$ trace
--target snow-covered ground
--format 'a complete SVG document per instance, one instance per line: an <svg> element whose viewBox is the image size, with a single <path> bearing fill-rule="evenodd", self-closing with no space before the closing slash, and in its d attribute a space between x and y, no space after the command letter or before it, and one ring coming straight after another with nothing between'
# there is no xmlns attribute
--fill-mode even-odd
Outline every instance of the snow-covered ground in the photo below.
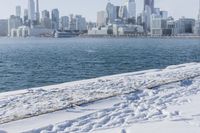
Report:
<svg viewBox="0 0 200 133"><path fill-rule="evenodd" d="M33 133L79 133L86 132L109 133L130 133L137 132L144 133L148 132L161 133L169 132L178 133L186 133L190 132L195 133L199 133L200 129L200 63L191 63L174 66L170 66L162 70L151 70L145 71L111 76L57 85L5 93L0 94L0 130L12 133L22 132Z"/></svg>

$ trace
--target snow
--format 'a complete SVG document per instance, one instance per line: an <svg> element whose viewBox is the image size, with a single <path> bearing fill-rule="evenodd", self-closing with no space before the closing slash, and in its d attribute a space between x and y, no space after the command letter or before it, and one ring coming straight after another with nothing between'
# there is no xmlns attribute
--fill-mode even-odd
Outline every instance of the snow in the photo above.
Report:
<svg viewBox="0 0 200 133"><path fill-rule="evenodd" d="M158 69L110 76L87 80L80 81L45 87L35 88L20 91L4 93L0 94L0 124L0 130L10 132L43 133L78 133L86 132L109 133L127 133L138 132L142 133L151 132L158 133L162 132L185 133L191 132L196 133L200 131L200 64L198 63L192 63L186 64L171 66L161 70Z"/></svg>

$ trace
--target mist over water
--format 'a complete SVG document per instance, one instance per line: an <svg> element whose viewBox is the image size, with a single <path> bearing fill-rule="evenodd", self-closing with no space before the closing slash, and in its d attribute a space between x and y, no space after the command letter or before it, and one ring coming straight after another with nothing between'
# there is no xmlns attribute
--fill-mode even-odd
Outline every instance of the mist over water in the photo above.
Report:
<svg viewBox="0 0 200 133"><path fill-rule="evenodd" d="M132 72L141 70L163 68L169 65L193 62L200 62L200 40L196 39L153 39L115 38L76 38L58 39L36 38L0 38L0 92L37 87L72 81L93 78L103 76L128 72Z"/></svg>

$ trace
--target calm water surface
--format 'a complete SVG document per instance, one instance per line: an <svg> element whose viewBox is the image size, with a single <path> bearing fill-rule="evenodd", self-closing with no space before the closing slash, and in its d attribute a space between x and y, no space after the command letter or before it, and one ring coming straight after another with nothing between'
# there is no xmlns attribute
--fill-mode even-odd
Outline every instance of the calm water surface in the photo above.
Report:
<svg viewBox="0 0 200 133"><path fill-rule="evenodd" d="M174 64L193 62L200 62L200 40L196 39L131 39L126 38L116 39L94 38L78 38L58 39L38 38L14 39L0 38L0 92L20 89L24 89L32 87L36 87L72 81L97 77L114 74L143 70L147 69L162 68Z"/></svg>

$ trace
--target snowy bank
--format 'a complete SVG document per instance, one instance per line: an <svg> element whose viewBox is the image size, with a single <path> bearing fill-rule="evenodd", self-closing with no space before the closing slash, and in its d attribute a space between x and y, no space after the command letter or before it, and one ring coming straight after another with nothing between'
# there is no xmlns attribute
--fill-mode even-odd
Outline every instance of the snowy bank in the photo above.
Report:
<svg viewBox="0 0 200 133"><path fill-rule="evenodd" d="M167 67L162 70L151 70L104 77L88 80L74 82L57 85L4 93L0 93L0 121L5 124L0 124L0 132L3 130L9 133L15 132L36 133L78 133L82 132L109 133L129 133L136 132L145 133L148 131L158 133L162 130L168 132L170 128L170 132L179 133L179 132L186 133L190 132L197 133L200 131L200 79L200 63L191 63ZM95 100L97 102L90 103ZM102 99L104 100L97 101L97 100Z"/></svg>
<svg viewBox="0 0 200 133"><path fill-rule="evenodd" d="M192 63L188 64L167 67L166 69L145 71L118 75L104 77L93 79L74 82L44 87L29 89L20 91L4 93L0 93L0 124L21 119L39 115L64 109L80 105L107 98L124 94L128 94L135 91L147 88L149 89L166 84L176 82L181 80L188 79L200 76L200 63Z"/></svg>

